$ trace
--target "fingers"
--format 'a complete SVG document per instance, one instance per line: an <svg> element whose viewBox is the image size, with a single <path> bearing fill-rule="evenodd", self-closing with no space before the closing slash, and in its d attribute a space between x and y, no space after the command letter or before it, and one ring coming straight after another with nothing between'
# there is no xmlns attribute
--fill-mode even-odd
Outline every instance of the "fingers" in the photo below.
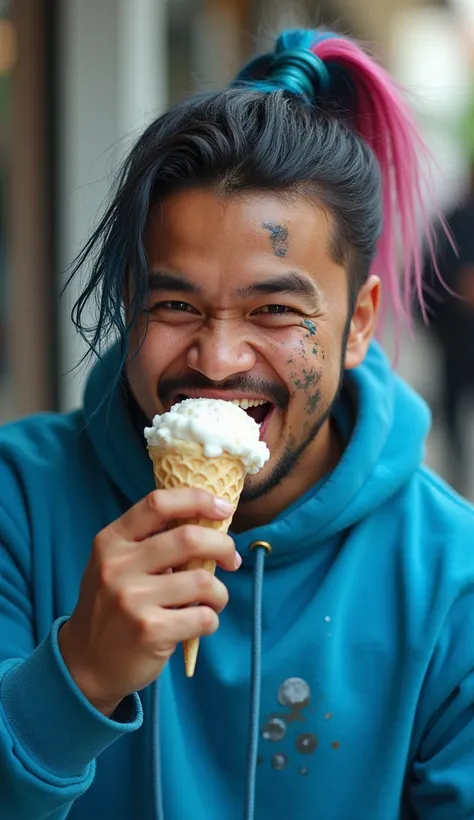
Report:
<svg viewBox="0 0 474 820"><path fill-rule="evenodd" d="M131 508L119 519L111 524L107 529L124 539L129 540L140 541L164 530L169 522L178 519L184 519L198 517L210 520L223 520L231 515L233 508L226 500L216 498L211 494L203 489L181 488L166 490L155 490Z"/></svg>
<svg viewBox="0 0 474 820"><path fill-rule="evenodd" d="M217 614L212 608L205 606L197 606L167 611L161 610L150 611L147 618L146 643L157 647L173 647L177 644L187 640L212 634L216 632L219 626L219 618Z"/></svg>
<svg viewBox="0 0 474 820"><path fill-rule="evenodd" d="M240 567L241 559L236 551L234 542L231 537L216 530L197 525L187 524L143 541L140 546L143 572L154 573L161 573L170 567L177 568L194 559L203 560L213 560L225 570L232 571Z"/></svg>
<svg viewBox="0 0 474 820"><path fill-rule="evenodd" d="M218 613L222 611L228 603L229 595L226 586L210 572L202 568L190 571L182 571L167 575L153 577L151 584L142 598L142 603L146 601L164 608L183 607L199 604L207 606Z"/></svg>

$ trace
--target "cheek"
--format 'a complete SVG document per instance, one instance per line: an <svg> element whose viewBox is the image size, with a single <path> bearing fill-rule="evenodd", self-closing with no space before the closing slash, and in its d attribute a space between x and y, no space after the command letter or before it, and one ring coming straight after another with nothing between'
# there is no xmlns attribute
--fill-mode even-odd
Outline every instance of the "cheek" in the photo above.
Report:
<svg viewBox="0 0 474 820"><path fill-rule="evenodd" d="M172 360L177 357L185 346L186 340L182 333L177 333L176 328L152 321L147 326L143 324L132 331L129 348L130 352L129 357L130 363L139 359L141 367L149 372L160 372Z"/></svg>
<svg viewBox="0 0 474 820"><path fill-rule="evenodd" d="M292 329L285 341L285 380L299 413L308 421L303 424L311 424L311 417L317 418L332 399L339 383L341 363L341 350L324 331L323 323L305 320L298 329Z"/></svg>
<svg viewBox="0 0 474 820"><path fill-rule="evenodd" d="M323 380L323 369L315 364L307 362L304 357L299 362L296 357L293 365L294 369L289 372L289 385L292 398L296 399L306 416L311 416L317 413L321 403Z"/></svg>
<svg viewBox="0 0 474 820"><path fill-rule="evenodd" d="M289 330L285 335L280 354L280 359L282 366L280 373L288 388L292 399L296 400L305 415L312 415L316 413L320 405L324 370L323 347L319 340L315 324L311 322L311 327L303 326Z"/></svg>
<svg viewBox="0 0 474 820"><path fill-rule="evenodd" d="M147 330L145 338L143 339L143 328L139 328L131 334L130 349L127 364L127 375L133 392L140 405L150 415L151 411L156 412L156 402L157 384L163 373L176 361L180 354L179 343L175 333L164 326L150 323Z"/></svg>

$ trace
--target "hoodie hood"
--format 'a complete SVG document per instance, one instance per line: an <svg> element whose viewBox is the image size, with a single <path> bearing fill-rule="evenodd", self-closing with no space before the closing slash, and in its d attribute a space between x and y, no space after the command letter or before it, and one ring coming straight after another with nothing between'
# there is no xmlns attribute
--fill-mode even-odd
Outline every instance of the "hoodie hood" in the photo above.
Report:
<svg viewBox="0 0 474 820"><path fill-rule="evenodd" d="M346 446L342 458L332 473L289 507L270 524L241 533L235 537L238 549L245 559L250 542L262 539L272 543L272 564L294 560L301 552L315 549L315 545L352 526L393 496L418 468L424 456L425 441L430 425L430 413L422 399L394 373L386 356L377 343L373 341L363 364L353 371L347 371L340 397L335 405L335 415L351 416L354 420L346 434ZM132 505L154 488L153 470L141 432L132 414L133 405L122 379L116 383L109 399L107 395L116 378L118 359L117 347L113 347L95 366L87 383L84 405L88 435L111 479Z"/></svg>

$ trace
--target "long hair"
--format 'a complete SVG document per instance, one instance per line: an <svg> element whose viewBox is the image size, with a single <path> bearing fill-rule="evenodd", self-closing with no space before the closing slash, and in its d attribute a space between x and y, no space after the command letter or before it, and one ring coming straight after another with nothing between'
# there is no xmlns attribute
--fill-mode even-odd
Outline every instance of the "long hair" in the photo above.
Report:
<svg viewBox="0 0 474 820"><path fill-rule="evenodd" d="M75 261L70 279L85 265L90 265L89 278L71 313L76 328L97 355L112 333L119 337L125 358L129 331L142 307L147 287L147 265L144 236L151 206L177 190L205 185L226 194L251 191L292 192L315 200L332 214L335 227L331 248L334 260L347 266L351 307L363 282L372 272L380 276L394 313L400 318L409 314L414 293L422 303L422 244L425 240L433 253L433 243L424 199L426 191L426 150L404 98L390 76L352 40L323 31L291 30L279 36L274 52L258 56L242 69L235 81L222 91L197 95L175 107L151 123L129 153L121 171L109 206L95 231ZM126 320L123 309L123 294L128 281L134 298ZM92 299L98 312L91 327L85 325L86 309Z"/></svg>

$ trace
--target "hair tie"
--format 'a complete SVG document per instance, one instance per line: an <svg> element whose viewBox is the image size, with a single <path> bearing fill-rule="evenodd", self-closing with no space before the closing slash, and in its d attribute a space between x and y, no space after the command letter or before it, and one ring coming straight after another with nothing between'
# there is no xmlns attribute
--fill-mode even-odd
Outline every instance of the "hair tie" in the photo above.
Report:
<svg viewBox="0 0 474 820"><path fill-rule="evenodd" d="M299 48L284 50L274 55L267 78L271 82L297 94L302 94L311 99L318 95L324 95L328 92L331 81L330 72L322 59L309 49Z"/></svg>
<svg viewBox="0 0 474 820"><path fill-rule="evenodd" d="M267 85L284 89L299 95L303 95L312 100L319 95L323 96L329 91L332 84L332 72L321 58L308 49L298 47L261 55L255 58L241 70L231 85L236 86L243 84Z"/></svg>

